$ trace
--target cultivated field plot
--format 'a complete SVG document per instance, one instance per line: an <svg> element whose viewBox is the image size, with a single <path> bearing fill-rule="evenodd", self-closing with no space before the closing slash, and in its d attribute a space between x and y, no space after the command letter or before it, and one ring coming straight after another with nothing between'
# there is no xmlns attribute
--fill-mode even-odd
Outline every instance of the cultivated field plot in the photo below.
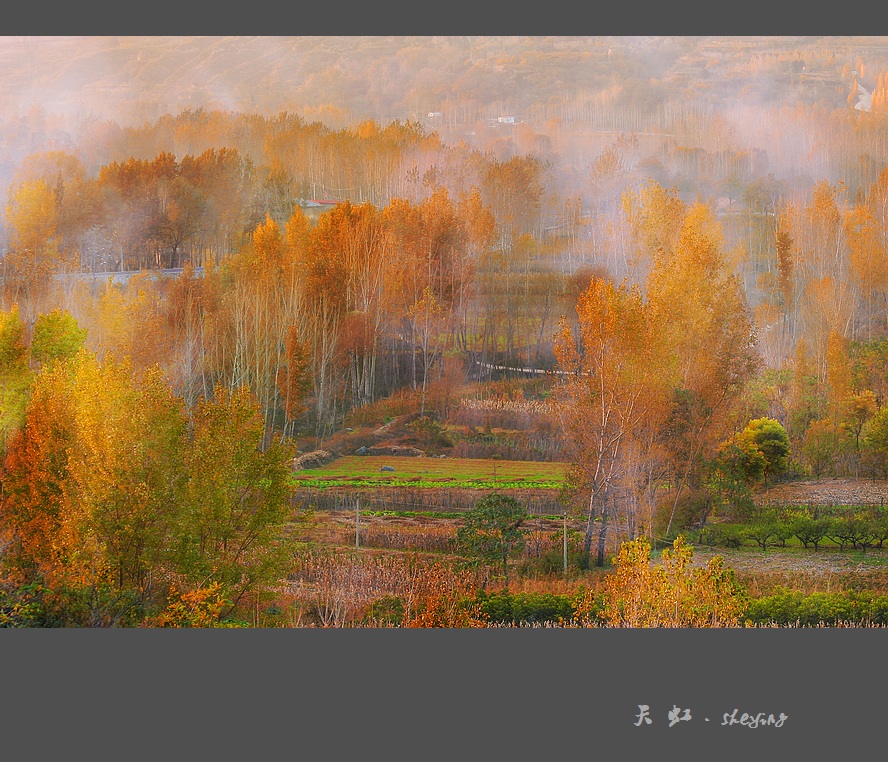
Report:
<svg viewBox="0 0 888 762"><path fill-rule="evenodd" d="M888 480L857 479L836 477L832 478L805 480L776 485L765 491L758 498L758 502L765 504L832 505L888 505Z"/></svg>
<svg viewBox="0 0 888 762"><path fill-rule="evenodd" d="M842 551L830 549L815 552L799 548L773 548L766 551L748 547L742 549L718 548L695 545L693 565L705 566L713 556L721 556L724 560L724 565L743 575L755 575L784 574L822 578L832 575L862 575L877 571L888 572L888 548L870 548L865 551L855 549Z"/></svg>
<svg viewBox="0 0 888 762"><path fill-rule="evenodd" d="M485 459L378 456L344 456L324 466L294 473L293 479L297 486L318 489L332 487L372 488L377 487L452 488L485 490L494 489L559 489L563 486L568 464L557 462L514 461ZM393 468L393 471L380 471L384 467Z"/></svg>

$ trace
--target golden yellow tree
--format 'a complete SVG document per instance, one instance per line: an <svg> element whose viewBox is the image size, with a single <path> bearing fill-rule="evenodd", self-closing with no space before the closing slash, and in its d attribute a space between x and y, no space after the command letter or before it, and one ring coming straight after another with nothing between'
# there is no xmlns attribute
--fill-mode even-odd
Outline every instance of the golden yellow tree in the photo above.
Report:
<svg viewBox="0 0 888 762"><path fill-rule="evenodd" d="M867 338L871 338L880 307L884 308L885 298L888 293L888 249L885 245L884 237L886 231L880 231L877 219L871 207L864 205L856 207L846 214L844 221L846 238L849 250L851 274L864 302L866 332Z"/></svg>
<svg viewBox="0 0 888 762"><path fill-rule="evenodd" d="M656 256L647 284L647 296L652 321L661 330L677 364L677 380L668 432L674 471L674 494L666 527L667 534L671 528L678 502L701 462L724 437L731 405L738 397L745 383L760 365L752 319L740 280L727 267L721 249L722 241L720 228L708 207L697 203L687 211L675 249L663 250Z"/></svg>
<svg viewBox="0 0 888 762"><path fill-rule="evenodd" d="M659 563L651 562L651 546L646 538L623 543L615 560L616 570L606 579L602 596L603 617L608 625L615 627L681 627L686 628L737 627L749 600L731 569L724 568L722 557L715 556L704 567L692 566L693 549L680 535L669 548L663 549Z"/></svg>
<svg viewBox="0 0 888 762"><path fill-rule="evenodd" d="M668 409L667 404L672 375L662 333L643 300L639 287L616 286L609 280L593 278L588 289L581 295L577 305L578 335L574 335L571 326L564 319L555 341L556 358L567 379L558 391L560 421L573 465L570 479L574 492L585 497L586 528L583 548L585 557L589 557L593 538L597 530L597 564L603 566L608 529L616 514L619 493L637 489L639 484L626 484L628 454L642 452L652 455L648 433L657 431Z"/></svg>
<svg viewBox="0 0 888 762"><path fill-rule="evenodd" d="M51 274L58 269L64 258L60 250L58 201L52 186L44 179L23 182L12 190L6 208L6 218L9 235L9 246L4 258L3 272L4 298L9 302L20 302L29 311L36 311L38 298L44 294L49 287Z"/></svg>

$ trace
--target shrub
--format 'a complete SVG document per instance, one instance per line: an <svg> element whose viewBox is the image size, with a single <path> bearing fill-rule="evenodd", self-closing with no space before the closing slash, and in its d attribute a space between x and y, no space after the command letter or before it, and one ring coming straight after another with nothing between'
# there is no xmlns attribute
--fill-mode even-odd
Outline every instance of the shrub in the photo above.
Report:
<svg viewBox="0 0 888 762"><path fill-rule="evenodd" d="M782 589L775 594L750 601L744 618L753 624L776 624L786 626L814 627L820 625L834 626L847 623L860 624L888 624L888 596L859 592L826 593L819 591L806 596L802 591Z"/></svg>
<svg viewBox="0 0 888 762"><path fill-rule="evenodd" d="M550 593L518 593L514 594L504 591L488 594L481 590L477 597L481 612L492 622L504 624L561 623L572 620L574 614L573 603L570 596Z"/></svg>
<svg viewBox="0 0 888 762"><path fill-rule="evenodd" d="M388 627L399 626L403 623L405 615L405 608L403 600L398 596L386 595L374 601L367 608L362 619L364 626L377 627Z"/></svg>
<svg viewBox="0 0 888 762"><path fill-rule="evenodd" d="M451 447L453 443L444 427L432 417L425 415L409 423L407 427L415 436L420 447L427 450L434 451Z"/></svg>
<svg viewBox="0 0 888 762"><path fill-rule="evenodd" d="M706 567L692 567L693 548L680 536L673 542L673 548L662 551L662 564L651 564L651 548L646 538L622 543L616 563L616 571L607 577L602 595L603 618L608 625L623 627L713 627L736 626L747 605L746 593L736 581L732 570L724 568L721 557L711 558Z"/></svg>
<svg viewBox="0 0 888 762"><path fill-rule="evenodd" d="M701 533L700 542L708 545L717 546L728 548L737 548L741 546L745 538L745 529L742 525L732 524L713 524L706 527Z"/></svg>

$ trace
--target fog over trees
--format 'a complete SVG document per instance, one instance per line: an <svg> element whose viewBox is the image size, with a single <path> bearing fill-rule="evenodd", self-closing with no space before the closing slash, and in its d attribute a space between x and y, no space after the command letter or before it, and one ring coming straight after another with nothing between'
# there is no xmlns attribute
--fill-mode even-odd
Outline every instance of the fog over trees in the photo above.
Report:
<svg viewBox="0 0 888 762"><path fill-rule="evenodd" d="M483 399L497 379L539 378L549 419L535 428L538 458L572 463L566 500L586 519L583 552L603 563L608 532L635 537L704 522L717 496L737 495L771 467L753 467L751 420L786 435L793 454L780 463L800 474L884 475L888 465L883 433L888 385L888 37L133 37L0 39L0 399L6 492L0 517L16 530L19 570L75 584L131 586L147 597L167 595L152 568L189 583L219 567L223 595L246 600L250 581L273 578L269 523L283 521L287 457L337 441L372 407L409 397L430 441L441 434L461 399ZM228 528L241 487L258 524ZM151 446L176 458L160 464L138 441L149 429ZM56 495L69 513L57 516L46 495ZM238 579L237 565L248 556L250 579ZM65 539L49 554L46 538L61 532ZM81 554L83 537L104 542Z"/></svg>

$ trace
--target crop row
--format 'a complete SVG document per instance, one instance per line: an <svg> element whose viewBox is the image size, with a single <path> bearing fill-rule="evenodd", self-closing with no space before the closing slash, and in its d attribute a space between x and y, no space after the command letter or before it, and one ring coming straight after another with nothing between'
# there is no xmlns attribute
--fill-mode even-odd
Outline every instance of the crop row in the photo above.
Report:
<svg viewBox="0 0 888 762"><path fill-rule="evenodd" d="M434 478L428 479L421 477L358 477L332 476L330 477L304 478L299 479L299 486L317 489L340 486L359 488L392 487L410 487L422 489L451 488L466 488L480 490L489 490L505 488L520 489L560 489L562 485L560 481L549 479L515 477L502 479L478 478Z"/></svg>
<svg viewBox="0 0 888 762"><path fill-rule="evenodd" d="M552 412L553 406L551 400L540 400L514 399L506 395L501 397L478 399L461 399L460 407L472 410L477 410L499 412L510 412L536 414L547 414Z"/></svg>

